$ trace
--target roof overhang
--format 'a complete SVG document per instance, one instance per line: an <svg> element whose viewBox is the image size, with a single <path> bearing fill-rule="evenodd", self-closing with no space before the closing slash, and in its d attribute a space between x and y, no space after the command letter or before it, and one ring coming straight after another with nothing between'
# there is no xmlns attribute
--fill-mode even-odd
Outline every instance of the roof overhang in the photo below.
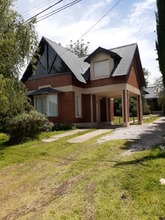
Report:
<svg viewBox="0 0 165 220"><path fill-rule="evenodd" d="M51 87L43 87L45 88L41 88L29 94L30 95L35 96L40 95L53 94L60 93L62 92Z"/></svg>

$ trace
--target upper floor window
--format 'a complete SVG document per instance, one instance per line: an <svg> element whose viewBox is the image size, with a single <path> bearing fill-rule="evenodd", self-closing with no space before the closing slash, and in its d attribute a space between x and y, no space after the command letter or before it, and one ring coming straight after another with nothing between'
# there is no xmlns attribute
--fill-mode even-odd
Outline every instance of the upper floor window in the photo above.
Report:
<svg viewBox="0 0 165 220"><path fill-rule="evenodd" d="M110 69L109 64L110 64L109 60L102 60L104 61L100 61L94 62L94 77L99 77L106 76L110 74Z"/></svg>

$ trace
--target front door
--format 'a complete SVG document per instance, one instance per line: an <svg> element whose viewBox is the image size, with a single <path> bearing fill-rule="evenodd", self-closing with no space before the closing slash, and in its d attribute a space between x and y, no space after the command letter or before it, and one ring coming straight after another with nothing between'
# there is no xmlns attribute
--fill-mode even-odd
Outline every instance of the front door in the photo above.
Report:
<svg viewBox="0 0 165 220"><path fill-rule="evenodd" d="M107 122L107 111L106 102L106 98L102 98L101 100L100 98L100 114L101 122Z"/></svg>

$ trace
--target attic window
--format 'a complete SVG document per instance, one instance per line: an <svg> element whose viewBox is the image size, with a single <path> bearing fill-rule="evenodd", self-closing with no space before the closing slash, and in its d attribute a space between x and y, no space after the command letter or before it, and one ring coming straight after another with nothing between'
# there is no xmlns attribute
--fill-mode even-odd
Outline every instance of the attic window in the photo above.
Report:
<svg viewBox="0 0 165 220"><path fill-rule="evenodd" d="M100 61L94 62L94 77L101 77L106 76L110 74L110 68L109 64L110 66L109 60L102 60L104 61Z"/></svg>

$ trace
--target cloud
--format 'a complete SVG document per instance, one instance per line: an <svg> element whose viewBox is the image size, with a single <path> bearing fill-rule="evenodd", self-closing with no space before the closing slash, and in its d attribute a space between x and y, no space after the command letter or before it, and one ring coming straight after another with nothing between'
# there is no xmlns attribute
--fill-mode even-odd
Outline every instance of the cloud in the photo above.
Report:
<svg viewBox="0 0 165 220"><path fill-rule="evenodd" d="M91 52L99 46L101 46L109 49L114 47L137 42L138 43L143 67L147 68L151 74L150 82L152 83L155 77L160 75L158 68L158 64L156 60L157 57L155 49L155 43L156 35L154 32L156 26L155 21L155 15L156 7L155 0L136 0L124 2L124 0L92 29L83 37L86 42L90 41L89 52ZM69 43L70 40L76 41L100 19L116 2L115 0L97 0L89 1L85 0L77 4L37 24L36 27L39 37L44 36L58 43L60 42L64 46ZM32 2L34 6L37 4L38 0L28 0ZM65 4L71 1L66 0Z"/></svg>

